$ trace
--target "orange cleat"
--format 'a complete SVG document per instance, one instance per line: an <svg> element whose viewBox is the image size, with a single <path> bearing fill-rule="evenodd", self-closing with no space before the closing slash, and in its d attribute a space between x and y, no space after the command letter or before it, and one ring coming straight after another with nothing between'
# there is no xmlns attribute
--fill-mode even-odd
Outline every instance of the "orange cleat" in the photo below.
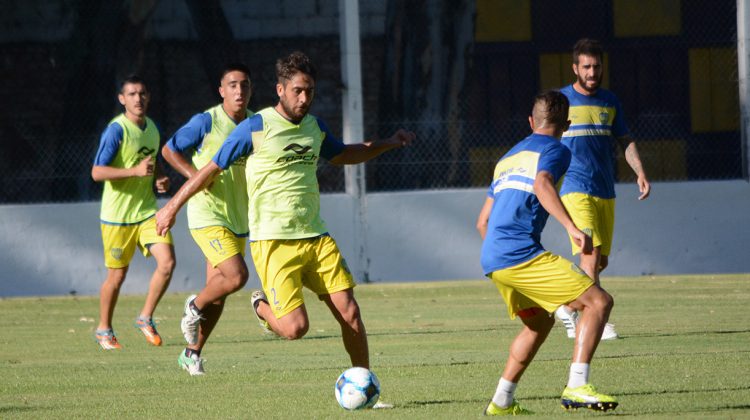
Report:
<svg viewBox="0 0 750 420"><path fill-rule="evenodd" d="M159 334L156 329L153 321L151 318L145 319L139 317L136 319L135 326L137 328L142 332L147 342L155 346L162 346L162 340Z"/></svg>
<svg viewBox="0 0 750 420"><path fill-rule="evenodd" d="M103 350L113 350L122 349L122 347L117 340L112 329L106 330L97 330L95 333L95 338L97 342Z"/></svg>

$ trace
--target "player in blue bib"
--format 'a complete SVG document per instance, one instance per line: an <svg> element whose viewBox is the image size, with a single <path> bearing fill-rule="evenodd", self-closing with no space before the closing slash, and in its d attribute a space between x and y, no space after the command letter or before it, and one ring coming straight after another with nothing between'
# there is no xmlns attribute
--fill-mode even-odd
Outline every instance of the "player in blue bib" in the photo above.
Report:
<svg viewBox="0 0 750 420"><path fill-rule="evenodd" d="M562 135L562 141L572 152L571 163L562 186L560 194L567 211L578 227L592 237L594 251L590 254L582 253L571 237L573 255L580 253L579 265L595 282L599 283L599 273L607 267L613 238L615 205L615 194L614 139L623 147L626 160L636 175L640 192L639 201L649 197L651 187L641 162L635 141L629 136L621 104L613 93L601 88L602 75L603 49L597 41L581 38L574 47L572 68L577 78L574 83L561 89L570 102L570 129ZM575 338L576 314L569 307L561 306L556 313L563 323L570 338ZM602 340L618 338L613 325L608 323L604 330Z"/></svg>
<svg viewBox="0 0 750 420"><path fill-rule="evenodd" d="M510 318L520 317L524 325L510 346L510 353L494 396L485 410L485 415L512 415L529 413L513 398L517 384L554 325L553 313L560 306L566 304L580 311L581 315L568 382L562 394L562 404L567 408L584 407L604 411L615 408L618 403L614 397L597 392L589 382L589 367L613 304L613 298L570 261L546 251L540 241L542 231L550 214L562 224L575 243L586 253L591 253L591 239L576 226L565 210L556 190L570 164L570 151L558 141L568 126L568 100L561 92L550 91L536 96L529 121L533 134L517 144L497 163L485 203L478 217L477 227L483 239L481 262L485 274L493 281L506 303Z"/></svg>

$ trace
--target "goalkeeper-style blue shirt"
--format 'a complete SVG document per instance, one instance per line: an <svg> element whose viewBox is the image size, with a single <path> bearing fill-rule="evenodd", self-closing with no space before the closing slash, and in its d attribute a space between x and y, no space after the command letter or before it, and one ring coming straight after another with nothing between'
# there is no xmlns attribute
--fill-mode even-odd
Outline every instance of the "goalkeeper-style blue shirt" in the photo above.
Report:
<svg viewBox="0 0 750 420"><path fill-rule="evenodd" d="M606 199L615 198L614 139L627 135L628 130L619 100L612 92L599 88L594 95L588 96L577 92L571 84L560 90L570 101L569 118L572 126L562 135L562 143L572 151L572 159L560 192L561 195L574 192L578 192Z"/></svg>

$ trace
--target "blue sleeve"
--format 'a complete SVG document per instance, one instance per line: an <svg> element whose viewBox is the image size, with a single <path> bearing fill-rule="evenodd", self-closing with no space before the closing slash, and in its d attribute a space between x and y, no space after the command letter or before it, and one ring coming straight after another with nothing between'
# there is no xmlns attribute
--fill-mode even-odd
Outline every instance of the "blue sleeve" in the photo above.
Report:
<svg viewBox="0 0 750 420"><path fill-rule="evenodd" d="M211 131L212 123L211 115L207 112L196 114L169 139L167 143L168 148L172 151L182 153L188 150L193 150L199 148L205 136Z"/></svg>
<svg viewBox="0 0 750 420"><path fill-rule="evenodd" d="M99 147L94 162L94 166L108 166L114 159L119 149L123 136L123 131L121 126L116 123L112 123L106 128L101 137Z"/></svg>
<svg viewBox="0 0 750 420"><path fill-rule="evenodd" d="M227 169L233 162L242 157L250 155L253 149L252 138L252 132L263 131L263 122L261 114L256 114L241 122L230 134L212 159L217 165L223 169Z"/></svg>
<svg viewBox="0 0 750 420"><path fill-rule="evenodd" d="M568 148L559 143L552 143L549 147L545 148L539 159L537 167L537 172L546 171L553 175L554 183L557 183L565 173L570 165L571 157L571 153Z"/></svg>
<svg viewBox="0 0 750 420"><path fill-rule="evenodd" d="M613 122L612 129L612 133L615 138L619 138L628 135L629 131L626 122L625 116L620 102L615 97L615 118Z"/></svg>
<svg viewBox="0 0 750 420"><path fill-rule="evenodd" d="M330 131L325 123L320 119L316 117L317 122L320 129L324 134L323 141L321 145L320 156L327 160L330 160L341 153L342 153L346 146L343 142L334 136Z"/></svg>

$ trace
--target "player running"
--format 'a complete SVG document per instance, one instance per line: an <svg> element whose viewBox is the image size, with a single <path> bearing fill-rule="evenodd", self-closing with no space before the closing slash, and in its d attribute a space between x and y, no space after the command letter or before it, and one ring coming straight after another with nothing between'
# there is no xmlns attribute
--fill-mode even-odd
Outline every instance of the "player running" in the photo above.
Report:
<svg viewBox="0 0 750 420"><path fill-rule="evenodd" d="M185 314L200 313L199 317L185 315L182 320L181 328L188 344L178 357L178 364L191 375L204 375L201 351L222 314L226 296L241 289L246 284L248 270L244 258L248 233L247 184L245 178L245 159L239 159L219 174L205 191L192 197L188 202L187 217L191 235L206 257L206 286L196 295L188 296L185 305ZM253 114L247 107L251 97L251 86L250 71L244 64L227 64L222 73L218 90L222 99L222 103L194 116L170 138L162 149L162 154L172 167L188 179L208 163L237 125ZM192 152L191 164L182 154Z"/></svg>
<svg viewBox="0 0 750 420"><path fill-rule="evenodd" d="M517 144L497 163L486 201L478 217L477 227L483 239L481 262L484 271L497 287L507 306L511 318L520 317L524 325L510 346L510 353L494 396L484 411L486 415L512 415L529 413L513 398L517 383L547 337L554 323L553 312L564 303L581 312L568 382L561 396L564 408L584 407L604 411L616 408L616 398L597 392L589 382L589 365L599 343L602 331L613 305L613 298L574 264L545 250L540 242L541 233L550 214L558 220L584 253L591 253L591 239L576 226L566 212L555 188L567 169L570 161L570 151L560 143L559 138L569 125L567 120L569 103L562 93L551 91L536 96L529 121L533 134Z"/></svg>
<svg viewBox="0 0 750 420"><path fill-rule="evenodd" d="M100 216L105 264L108 273L100 292L100 319L95 334L98 344L105 350L121 349L112 327L112 318L121 287L125 279L136 245L146 257L153 255L157 264L152 276L144 305L135 321L135 325L151 345L159 346L163 343L152 317L158 303L169 285L175 264L175 258L171 235L157 235L154 216L157 206L153 188L154 183L158 192L166 192L169 187L169 178L157 172L156 157L160 144L160 134L154 122L146 116L150 97L145 82L137 76L130 76L123 81L117 98L126 111L112 120L102 135L91 173L93 180L104 183Z"/></svg>
<svg viewBox="0 0 750 420"><path fill-rule="evenodd" d="M315 94L316 68L307 56L298 51L276 62L278 105L260 111L238 125L210 162L188 180L178 192L157 214L157 230L164 235L174 223L175 216L186 200L210 184L221 171L238 161L247 160L246 169L248 183L250 243L252 257L264 291L253 293L252 304L262 326L287 339L299 339L308 332L309 322L302 291L303 286L312 290L326 304L341 327L344 345L353 366L369 368L369 355L366 331L353 292L355 282L334 240L330 236L320 215L320 196L316 172L318 159L322 157L337 165L363 163L389 150L409 145L416 137L410 132L400 129L390 138L356 144L344 144L332 135L322 120L308 114ZM202 317L201 313L191 306L189 316Z"/></svg>

